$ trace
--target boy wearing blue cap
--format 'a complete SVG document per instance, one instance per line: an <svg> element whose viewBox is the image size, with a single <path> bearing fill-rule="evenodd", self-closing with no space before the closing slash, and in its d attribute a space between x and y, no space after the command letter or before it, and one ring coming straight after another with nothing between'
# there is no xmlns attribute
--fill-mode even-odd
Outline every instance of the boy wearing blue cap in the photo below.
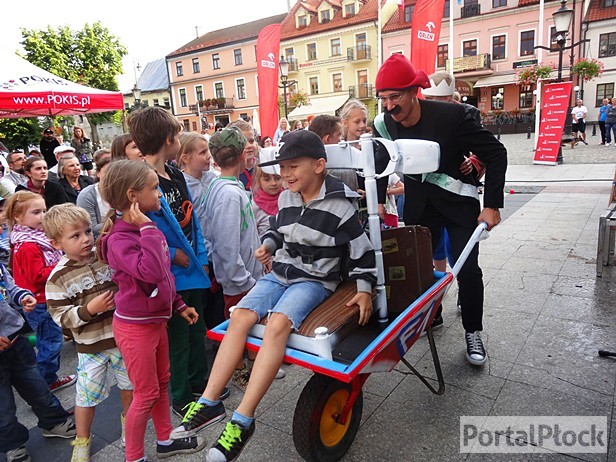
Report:
<svg viewBox="0 0 616 462"><path fill-rule="evenodd" d="M367 323L372 313L371 289L376 282L375 253L359 222L352 200L360 196L334 177L326 175L326 155L323 143L316 133L305 130L299 130L283 136L277 159L260 165L264 166L279 163L282 176L290 188L279 195L279 213L271 219L271 229L264 235L262 244L255 252L256 258L266 267L271 264L272 271L262 278L234 308L226 334L219 349L207 387L199 402L204 405L190 420L184 422L175 432L190 434L224 417L225 409L218 396L232 374L243 352L248 333L252 327L269 313L269 318L264 337L243 399L219 438L208 454L208 461L216 462L236 460L255 430L254 415L256 408L270 386L282 362L288 337L293 330L298 328L307 315L335 291L343 276L342 260L346 261L349 278L357 282L357 294L347 303L359 305L361 325Z"/></svg>

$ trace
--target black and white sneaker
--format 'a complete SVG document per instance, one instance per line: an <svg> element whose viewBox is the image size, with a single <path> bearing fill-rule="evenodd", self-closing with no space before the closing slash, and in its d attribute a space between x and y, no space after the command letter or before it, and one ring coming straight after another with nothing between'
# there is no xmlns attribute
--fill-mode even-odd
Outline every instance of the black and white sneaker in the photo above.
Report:
<svg viewBox="0 0 616 462"><path fill-rule="evenodd" d="M466 355L467 360L473 365L480 366L484 364L487 358L486 352L481 337L481 331L476 331L474 332L466 332L465 336L467 348Z"/></svg>
<svg viewBox="0 0 616 462"><path fill-rule="evenodd" d="M206 446L206 440L200 437L193 436L193 437L174 439L170 445L165 445L157 444L156 452L158 458L165 458L180 454L187 454L199 452L201 450Z"/></svg>
<svg viewBox="0 0 616 462"><path fill-rule="evenodd" d="M196 402L189 404L180 426L173 430L171 434L171 439L180 438L194 435L198 431L205 427L223 420L226 416L225 406L220 402L215 406L209 406Z"/></svg>
<svg viewBox="0 0 616 462"><path fill-rule="evenodd" d="M9 450L6 454L6 458L7 462L31 462L30 456L25 446L20 447L12 450Z"/></svg>
<svg viewBox="0 0 616 462"><path fill-rule="evenodd" d="M255 431L255 426L254 421L247 429L233 421L229 421L216 443L209 451L206 462L228 462L236 460Z"/></svg>

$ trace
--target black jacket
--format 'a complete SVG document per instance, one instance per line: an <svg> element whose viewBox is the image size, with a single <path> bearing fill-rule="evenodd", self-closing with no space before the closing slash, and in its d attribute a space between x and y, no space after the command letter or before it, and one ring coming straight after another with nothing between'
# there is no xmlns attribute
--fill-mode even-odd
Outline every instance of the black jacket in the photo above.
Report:
<svg viewBox="0 0 616 462"><path fill-rule="evenodd" d="M71 186L66 178L63 178L58 181L58 183L63 189L68 199L67 202L71 202L76 205L77 197L80 191L77 191ZM80 175L78 179L81 190L90 185L94 183L94 180L88 176Z"/></svg>
<svg viewBox="0 0 616 462"><path fill-rule="evenodd" d="M56 182L50 180L46 180L44 188L45 186L43 197L45 201L48 211L52 206L69 202L69 200L63 188ZM25 190L30 190L24 185L19 185L16 187L16 191Z"/></svg>
<svg viewBox="0 0 616 462"><path fill-rule="evenodd" d="M504 203L504 187L507 164L507 153L505 147L468 112L462 105L435 101L419 100L421 107L421 120L415 127L406 128L394 121L389 115L385 115L385 124L392 139L421 139L438 142L441 149L440 167L436 171L470 184L476 184L476 180L471 175L463 176L458 168L464 159L464 155L470 151L476 155L486 166L484 193L484 207L502 208ZM418 224L428 201L435 206L438 211L461 226L475 227L480 210L479 201L470 197L457 195L430 183L418 181L409 176L405 176L405 201L404 220L405 224Z"/></svg>
<svg viewBox="0 0 616 462"><path fill-rule="evenodd" d="M48 168L52 167L58 163L55 157L54 149L60 145L60 144L55 137L48 141L44 136L40 142L40 149L41 153L47 164Z"/></svg>

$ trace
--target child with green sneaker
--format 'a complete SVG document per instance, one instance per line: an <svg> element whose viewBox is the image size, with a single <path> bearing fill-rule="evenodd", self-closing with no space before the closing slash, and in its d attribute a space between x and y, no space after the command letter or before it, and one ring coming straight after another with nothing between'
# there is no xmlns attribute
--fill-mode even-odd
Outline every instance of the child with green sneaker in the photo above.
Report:
<svg viewBox="0 0 616 462"><path fill-rule="evenodd" d="M98 261L93 250L94 240L90 217L86 210L70 203L52 206L43 218L43 226L46 234L54 248L63 251L64 255L51 273L46 284L46 294L48 309L54 321L64 329L70 330L76 344L78 356L75 415L77 430L71 462L89 462L91 438L90 431L96 407L107 398L112 384L107 379L107 372L111 367L119 389L123 412L120 418L122 433L122 443L124 443L124 418L132 400L132 386L122 357L114 339L112 328L113 312L115 308L114 297L117 287L112 280L112 271L106 263Z"/></svg>
<svg viewBox="0 0 616 462"><path fill-rule="evenodd" d="M225 409L218 397L231 376L244 350L249 330L265 316L269 317L261 348L256 357L255 364L243 399L217 441L209 452L207 460L213 462L236 460L255 430L254 416L257 406L269 388L283 360L288 337L317 306L332 294L344 276L357 281L357 294L347 303L360 305L360 324L367 323L372 313L371 289L376 282L375 253L359 222L352 200L359 196L334 177L326 175L326 154L323 143L316 133L305 130L300 130L284 135L277 159L260 165L280 164L280 171L289 188L280 195L278 213L271 221L272 225L254 255L264 265L272 264L272 271L258 281L250 291L233 309L226 334L220 346L207 387L198 402L201 406L173 432L177 435L190 434L225 417ZM341 266L344 259L348 271Z"/></svg>

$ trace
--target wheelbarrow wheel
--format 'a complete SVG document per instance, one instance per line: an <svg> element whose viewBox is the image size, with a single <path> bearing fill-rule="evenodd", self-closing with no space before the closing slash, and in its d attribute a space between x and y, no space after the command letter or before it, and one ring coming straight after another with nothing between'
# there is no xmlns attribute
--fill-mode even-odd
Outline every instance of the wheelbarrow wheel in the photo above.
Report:
<svg viewBox="0 0 616 462"><path fill-rule="evenodd" d="M344 425L337 422L335 418L343 409L351 392L351 385L316 373L307 383L300 396L296 406L293 422L293 438L296 449L300 456L308 461L321 462L337 461L343 457L353 442L360 425L363 406L363 395L361 391L350 412Z"/></svg>

